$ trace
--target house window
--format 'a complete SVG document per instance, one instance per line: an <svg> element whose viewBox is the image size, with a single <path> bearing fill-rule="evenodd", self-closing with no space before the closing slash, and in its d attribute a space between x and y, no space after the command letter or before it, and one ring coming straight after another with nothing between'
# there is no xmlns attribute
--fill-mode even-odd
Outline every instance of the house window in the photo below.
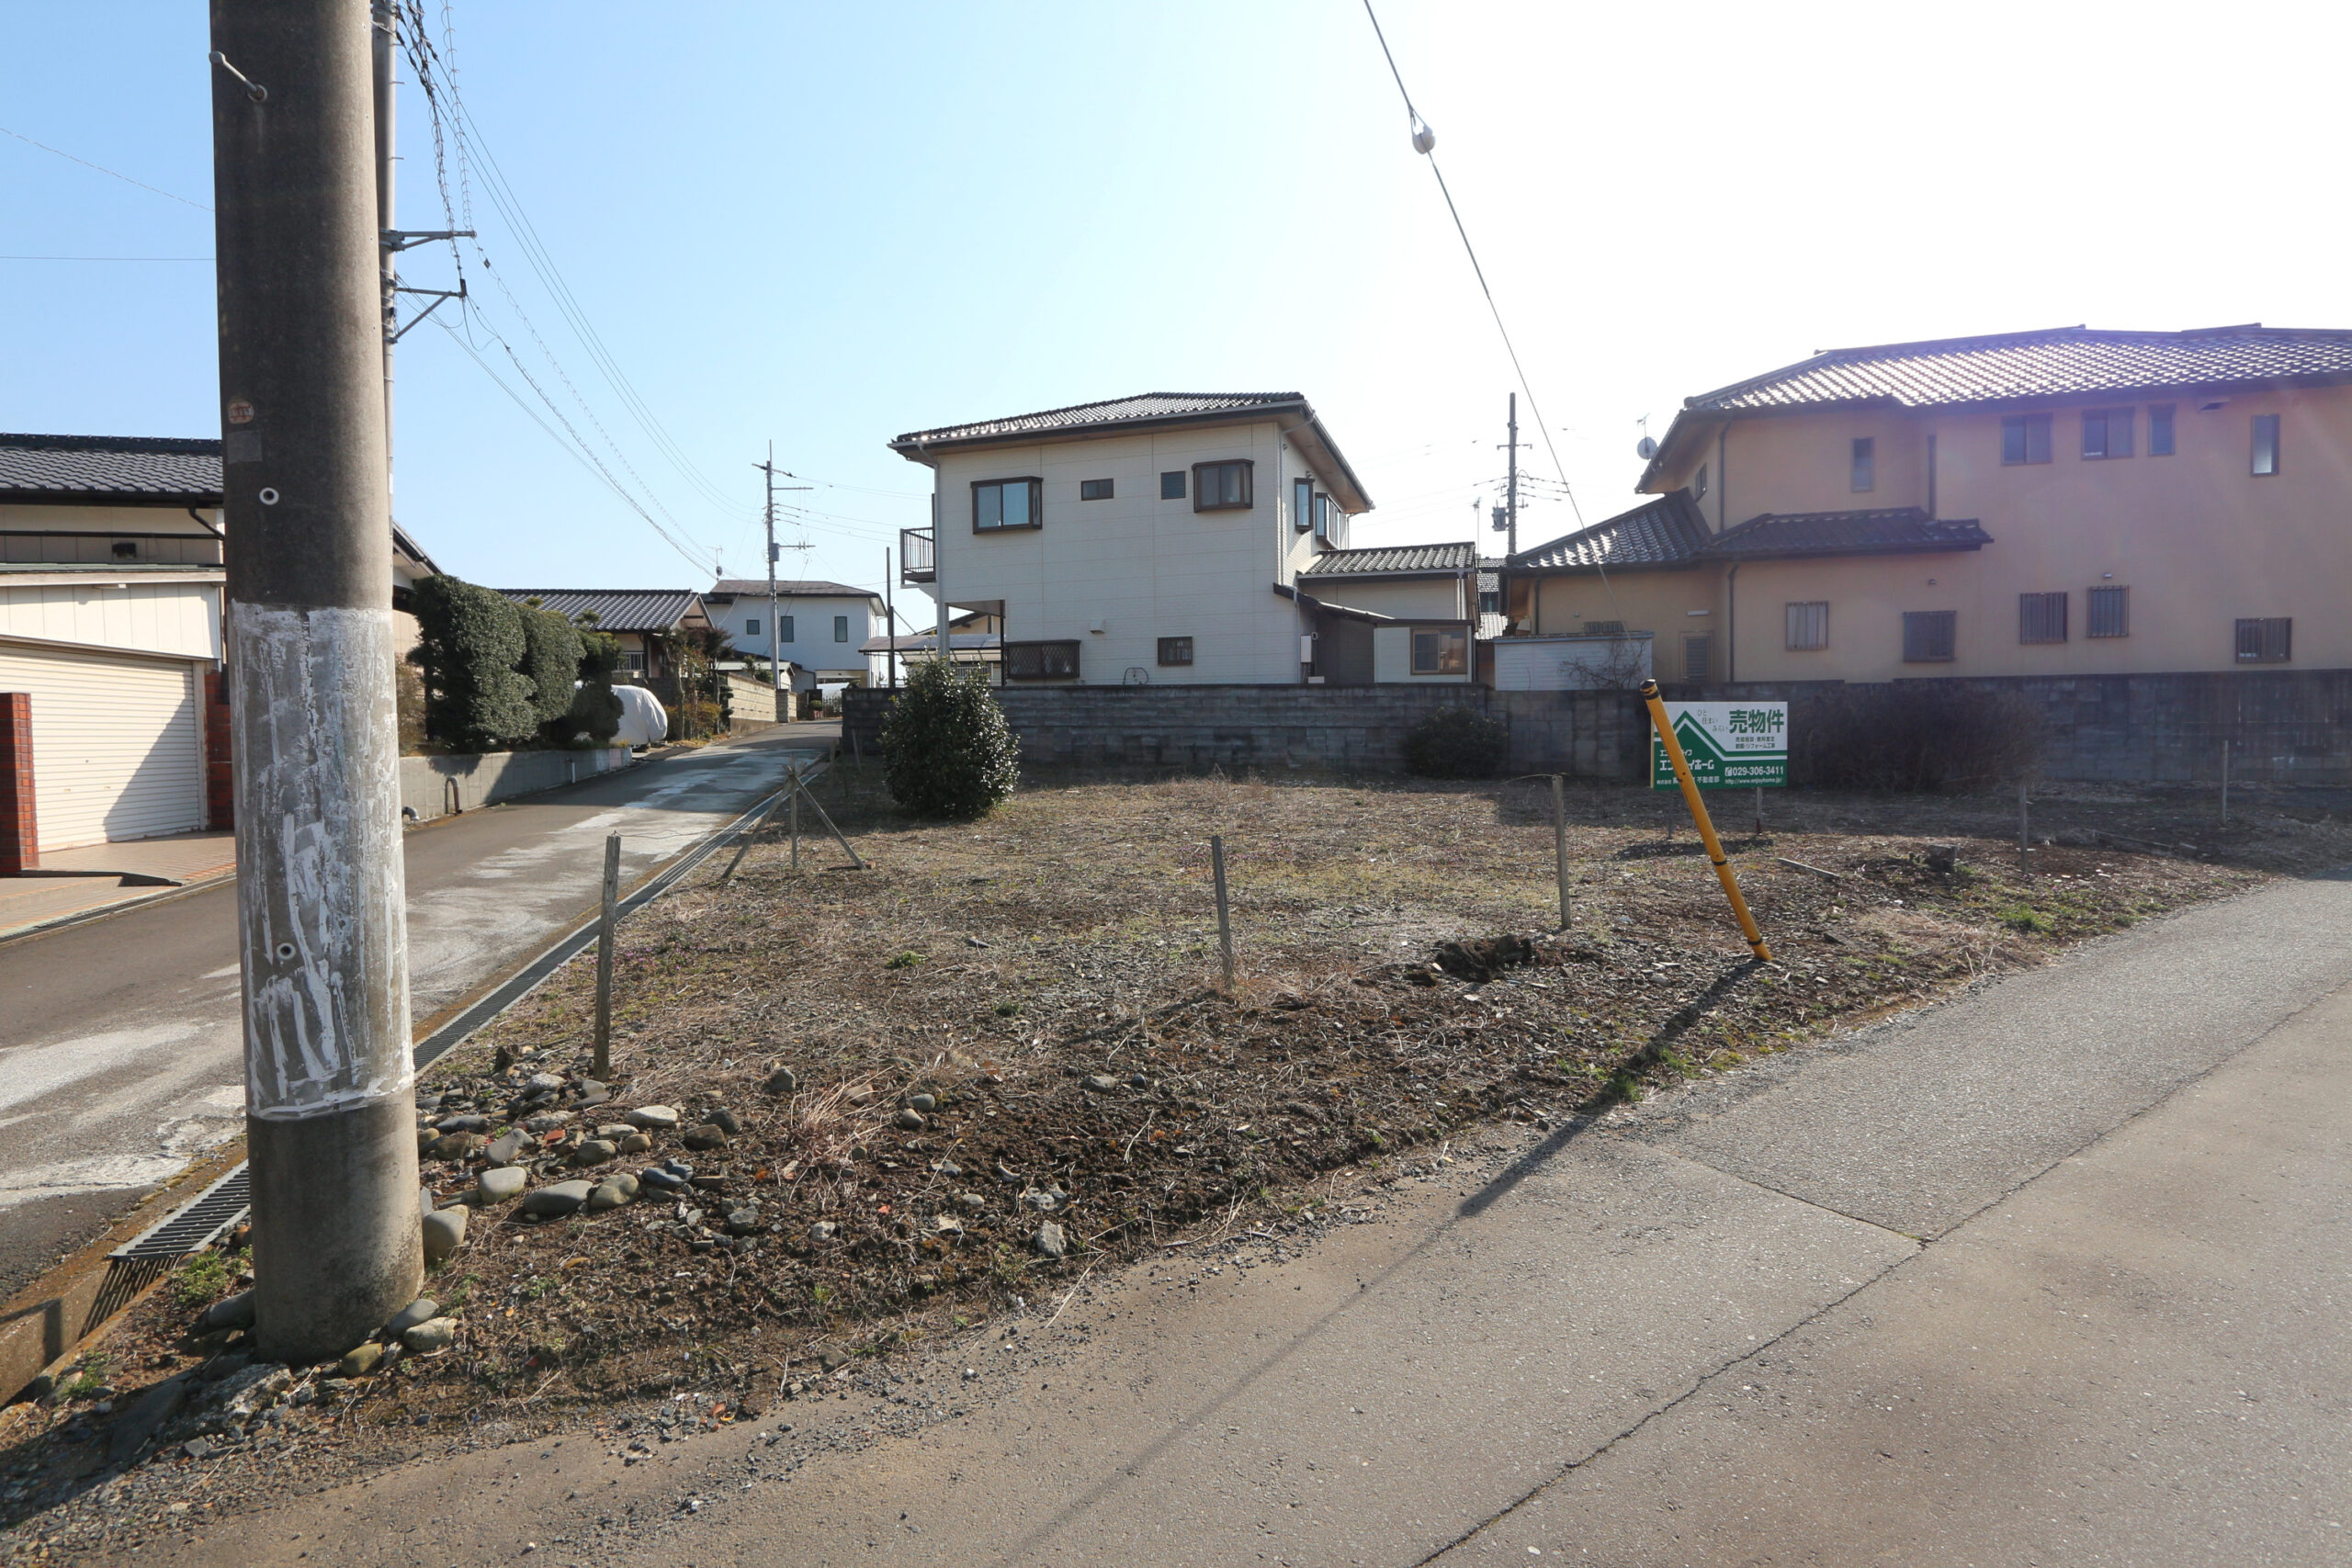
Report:
<svg viewBox="0 0 2352 1568"><path fill-rule="evenodd" d="M2251 473L2256 476L2272 476L2279 472L2280 461L2279 415L2274 414L2256 414L2252 420Z"/></svg>
<svg viewBox="0 0 2352 1568"><path fill-rule="evenodd" d="M1828 647L1828 603L1822 601L1809 602L1791 602L1785 604L1786 623L1786 648L1791 650L1818 650Z"/></svg>
<svg viewBox="0 0 2352 1568"><path fill-rule="evenodd" d="M1313 486L1312 480L1307 479L1294 479L1292 508L1294 528L1299 532L1306 532L1314 525Z"/></svg>
<svg viewBox="0 0 2352 1568"><path fill-rule="evenodd" d="M1850 457L1850 489L1856 492L1863 492L1874 490L1874 438L1864 437L1852 439Z"/></svg>
<svg viewBox="0 0 2352 1568"><path fill-rule="evenodd" d="M833 640L837 643L846 643L849 639L849 616L845 615L833 616Z"/></svg>
<svg viewBox="0 0 2352 1568"><path fill-rule="evenodd" d="M1080 480L1080 500L1085 501L1114 499L1114 479L1109 478Z"/></svg>
<svg viewBox="0 0 2352 1568"><path fill-rule="evenodd" d="M2148 451L2150 456L2170 456L2175 454L2175 407L2171 404L2151 405L2148 411Z"/></svg>
<svg viewBox="0 0 2352 1568"><path fill-rule="evenodd" d="M778 618L779 642L789 643L795 640L794 619L793 615L783 615Z"/></svg>
<svg viewBox="0 0 2352 1568"><path fill-rule="evenodd" d="M1166 637L1158 638L1158 664L1162 667L1188 667L1193 664L1193 637Z"/></svg>
<svg viewBox="0 0 2352 1568"><path fill-rule="evenodd" d="M1001 648L1004 679L1009 681L1073 679L1079 675L1080 644L1074 640L1060 641L1007 642Z"/></svg>
<svg viewBox="0 0 2352 1568"><path fill-rule="evenodd" d="M2025 644L2064 643L2068 640L2068 593L2059 592L2028 592L2019 594L2019 642Z"/></svg>
<svg viewBox="0 0 2352 1568"><path fill-rule="evenodd" d="M1906 662L1947 662L1954 660L1956 612L1952 611L1903 612L1903 660Z"/></svg>
<svg viewBox="0 0 2352 1568"><path fill-rule="evenodd" d="M2052 459L2052 415L2043 413L2005 416L2002 421L2002 462L2006 465L2049 463Z"/></svg>
<svg viewBox="0 0 2352 1568"><path fill-rule="evenodd" d="M2120 637L2129 635L2129 591L2128 587L2102 586L2086 590L2086 636L2090 637Z"/></svg>
<svg viewBox="0 0 2352 1568"><path fill-rule="evenodd" d="M1464 675L1468 672L1468 636L1466 630L1437 627L1415 627L1410 634L1410 672L1418 676Z"/></svg>
<svg viewBox="0 0 2352 1568"><path fill-rule="evenodd" d="M1042 526L1041 497L1043 485L1035 477L973 482L973 525L975 532Z"/></svg>
<svg viewBox="0 0 2352 1568"><path fill-rule="evenodd" d="M2291 660L2291 617L2268 617L2265 618L2241 618L2235 621L2235 657L2238 662L2286 662Z"/></svg>
<svg viewBox="0 0 2352 1568"><path fill-rule="evenodd" d="M761 621L758 617L747 617L745 624L746 635L755 637L760 633Z"/></svg>
<svg viewBox="0 0 2352 1568"><path fill-rule="evenodd" d="M1248 458L1197 464L1192 468L1194 479L1193 511L1249 509L1253 504L1251 482L1253 465Z"/></svg>
<svg viewBox="0 0 2352 1568"><path fill-rule="evenodd" d="M2129 457L2134 455L2134 411L2130 408L2086 410L2082 416L2082 457L2086 459Z"/></svg>
<svg viewBox="0 0 2352 1568"><path fill-rule="evenodd" d="M1685 682L1702 683L1712 679L1712 634L1686 634L1681 637L1682 665L1681 678Z"/></svg>
<svg viewBox="0 0 2352 1568"><path fill-rule="evenodd" d="M1313 529L1316 539L1327 544L1333 543L1331 524L1332 509L1330 499L1327 494L1318 492L1314 495Z"/></svg>
<svg viewBox="0 0 2352 1568"><path fill-rule="evenodd" d="M1708 465L1702 463L1696 473L1693 488L1695 499L1703 499L1709 492L1710 473Z"/></svg>
<svg viewBox="0 0 2352 1568"><path fill-rule="evenodd" d="M1160 476L1160 499L1183 499L1186 494L1186 476L1182 470L1162 472Z"/></svg>

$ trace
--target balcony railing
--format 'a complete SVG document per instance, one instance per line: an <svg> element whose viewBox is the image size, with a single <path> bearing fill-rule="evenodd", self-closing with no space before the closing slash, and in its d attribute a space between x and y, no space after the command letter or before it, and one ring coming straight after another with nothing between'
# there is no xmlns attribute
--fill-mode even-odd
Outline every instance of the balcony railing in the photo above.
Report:
<svg viewBox="0 0 2352 1568"><path fill-rule="evenodd" d="M900 585L932 582L935 581L935 542L932 532L922 529L901 529L900 534Z"/></svg>

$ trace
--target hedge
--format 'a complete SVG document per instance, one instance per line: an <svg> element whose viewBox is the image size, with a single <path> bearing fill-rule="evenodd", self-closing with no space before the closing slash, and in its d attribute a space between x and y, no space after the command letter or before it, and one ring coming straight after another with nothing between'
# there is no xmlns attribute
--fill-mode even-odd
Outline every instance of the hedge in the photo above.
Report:
<svg viewBox="0 0 2352 1568"><path fill-rule="evenodd" d="M538 725L533 681L519 669L528 646L521 608L494 592L444 575L422 579L414 585L411 606L420 625L421 643L415 656L425 675L427 733L433 739L460 751L501 750L532 737Z"/></svg>

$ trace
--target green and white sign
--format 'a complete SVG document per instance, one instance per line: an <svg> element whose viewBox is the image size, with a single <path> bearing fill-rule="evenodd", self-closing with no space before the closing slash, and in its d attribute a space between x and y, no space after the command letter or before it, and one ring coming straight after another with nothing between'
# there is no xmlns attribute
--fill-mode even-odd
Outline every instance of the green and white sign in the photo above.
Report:
<svg viewBox="0 0 2352 1568"><path fill-rule="evenodd" d="M1664 706L1698 785L1702 788L1786 787L1788 759L1788 705L1785 702L1723 703L1666 703ZM1653 788L1679 788L1663 742L1654 730L1652 739Z"/></svg>

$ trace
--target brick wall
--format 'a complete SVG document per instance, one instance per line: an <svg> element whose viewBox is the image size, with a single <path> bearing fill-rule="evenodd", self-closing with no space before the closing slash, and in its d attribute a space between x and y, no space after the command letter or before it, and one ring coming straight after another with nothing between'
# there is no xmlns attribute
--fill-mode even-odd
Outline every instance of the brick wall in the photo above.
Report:
<svg viewBox="0 0 2352 1568"><path fill-rule="evenodd" d="M0 875L14 875L39 867L33 769L30 694L0 692Z"/></svg>
<svg viewBox="0 0 2352 1568"><path fill-rule="evenodd" d="M203 677L204 702L201 717L204 745L208 827L216 830L229 829L234 826L234 791L228 687L224 671L210 671Z"/></svg>

